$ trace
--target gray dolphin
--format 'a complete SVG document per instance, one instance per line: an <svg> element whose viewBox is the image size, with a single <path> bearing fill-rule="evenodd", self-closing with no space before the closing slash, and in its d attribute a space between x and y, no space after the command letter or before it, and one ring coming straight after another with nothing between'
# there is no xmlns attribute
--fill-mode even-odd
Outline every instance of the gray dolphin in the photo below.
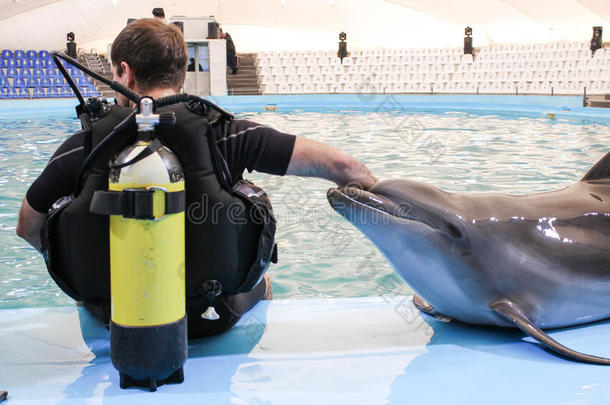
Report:
<svg viewBox="0 0 610 405"><path fill-rule="evenodd" d="M610 318L610 152L579 181L559 191L520 196L497 194L470 194L450 193L426 184L402 179L381 181L366 191L351 187L334 188L328 191L328 199L332 207L365 234L381 251L397 272L416 292L414 303L421 311L470 323L504 326L516 326L545 346L569 358L585 362L610 365L610 359L580 353L563 346L546 334L543 330L587 323Z"/></svg>

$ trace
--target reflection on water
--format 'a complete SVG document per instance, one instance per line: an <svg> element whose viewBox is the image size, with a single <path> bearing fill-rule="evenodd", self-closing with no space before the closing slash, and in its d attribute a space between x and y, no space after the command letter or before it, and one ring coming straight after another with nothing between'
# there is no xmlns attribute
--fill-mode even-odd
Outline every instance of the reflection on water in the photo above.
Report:
<svg viewBox="0 0 610 405"><path fill-rule="evenodd" d="M363 160L379 178L405 177L431 183L448 191L526 193L558 189L578 180L608 150L607 143L610 127L605 124L478 114L451 111L444 113L393 114L389 113L242 113L239 117L269 125L279 130L328 143ZM355 229L331 210L326 201L326 190L332 184L322 180L270 176L254 173L246 176L265 187L271 196L279 222L278 237L280 262L269 270L274 282L274 295L278 298L314 297L346 297L408 294L410 290L394 273L376 248ZM39 174L53 152L68 135L80 127L69 110L65 115L34 118L0 116L0 308L59 305L71 302L55 286L48 276L43 262L37 253L25 245L15 234L18 210L27 187Z"/></svg>

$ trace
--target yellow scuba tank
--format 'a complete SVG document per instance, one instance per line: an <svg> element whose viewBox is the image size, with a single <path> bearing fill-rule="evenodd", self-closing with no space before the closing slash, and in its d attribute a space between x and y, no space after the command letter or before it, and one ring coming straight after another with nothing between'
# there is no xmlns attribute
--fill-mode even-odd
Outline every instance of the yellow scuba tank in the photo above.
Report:
<svg viewBox="0 0 610 405"><path fill-rule="evenodd" d="M140 103L140 114L135 115L138 126L138 141L118 154L111 166L108 192L97 192L92 205L106 205L110 213L110 224L111 324L110 331L112 364L120 372L120 387L142 386L154 391L158 385L173 382L181 383L184 377L182 367L187 357L187 329L185 309L185 190L183 170L177 157L155 137L155 126L161 121L175 121L175 116L153 114L153 100L144 97Z"/></svg>

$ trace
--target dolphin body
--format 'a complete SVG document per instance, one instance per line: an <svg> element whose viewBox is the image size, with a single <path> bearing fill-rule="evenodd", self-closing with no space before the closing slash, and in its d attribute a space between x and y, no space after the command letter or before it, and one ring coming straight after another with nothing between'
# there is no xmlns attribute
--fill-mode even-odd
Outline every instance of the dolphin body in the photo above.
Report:
<svg viewBox="0 0 610 405"><path fill-rule="evenodd" d="M415 291L414 304L428 314L456 319L467 323L517 327L553 351L578 361L610 365L610 359L580 353L563 346L542 330L577 325L610 318L610 152L580 181L559 191L520 196L497 194L472 194L450 193L423 183L400 179L381 181L366 191L351 187L334 188L328 191L328 199L332 207L365 234L381 251L404 281Z"/></svg>

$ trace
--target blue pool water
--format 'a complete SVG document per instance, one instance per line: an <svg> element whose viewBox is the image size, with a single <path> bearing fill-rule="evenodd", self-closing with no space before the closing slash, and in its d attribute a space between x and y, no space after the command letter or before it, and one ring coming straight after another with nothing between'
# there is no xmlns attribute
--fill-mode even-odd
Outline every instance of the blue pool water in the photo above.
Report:
<svg viewBox="0 0 610 405"><path fill-rule="evenodd" d="M282 131L328 143L362 159L379 178L406 177L431 183L447 191L525 193L554 190L579 180L586 171L609 150L610 120L585 118L585 112L580 116L549 118L542 107L528 110L504 112L455 105L408 108L398 98L393 108L384 108L384 99L360 111L352 106L337 105L324 111L314 108L281 108L276 112L263 112L263 102L235 106L239 117L272 126ZM270 269L276 298L350 297L409 294L410 290L395 274L375 247L350 225L331 210L326 201L326 191L332 184L324 180L271 176L254 173L246 176L265 188L271 196L279 222L278 238L280 263ZM0 104L0 308L10 308L65 305L71 302L52 282L39 255L15 235L18 209L27 188L42 170L52 153L69 135L80 127L69 104L64 101L46 101L42 103L17 103L6 109Z"/></svg>

